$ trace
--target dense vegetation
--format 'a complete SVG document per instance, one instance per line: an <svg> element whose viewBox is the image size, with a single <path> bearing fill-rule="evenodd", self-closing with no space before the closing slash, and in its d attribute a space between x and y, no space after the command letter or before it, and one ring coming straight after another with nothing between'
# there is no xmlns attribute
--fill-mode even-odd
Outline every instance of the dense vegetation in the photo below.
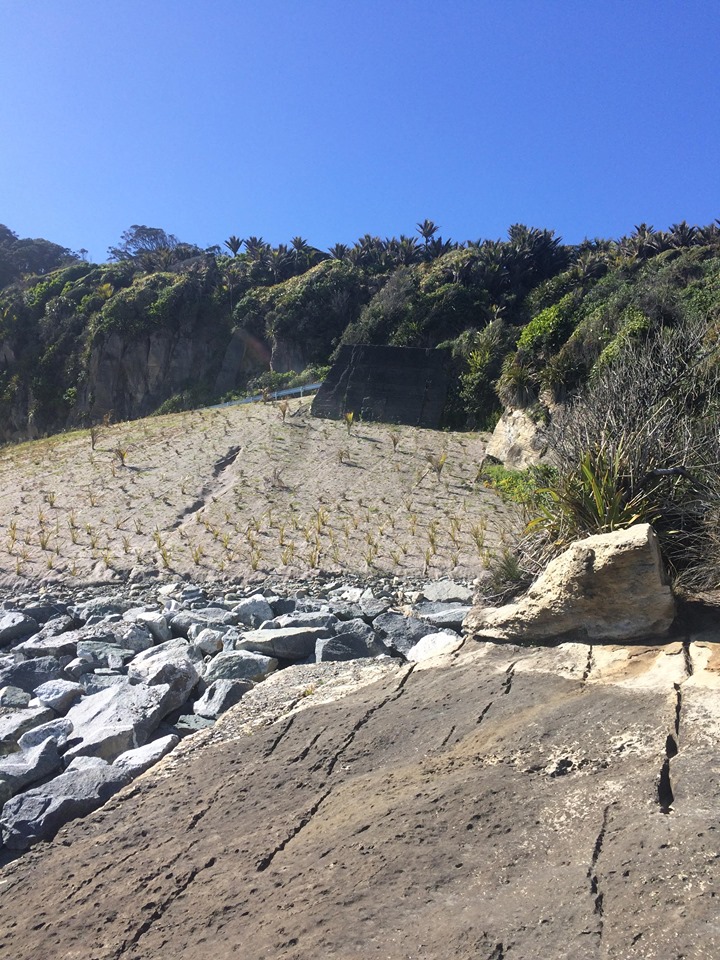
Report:
<svg viewBox="0 0 720 960"><path fill-rule="evenodd" d="M505 240L451 241L438 236L438 227L427 219L418 225L418 235L382 240L367 234L351 247L339 243L324 253L299 236L274 248L260 237L230 237L223 245L202 250L156 228L133 225L110 250L110 262L96 265L48 241L19 239L5 227L0 232L0 416L23 402L37 430L56 430L87 418L88 369L93 350L114 334L127 344L154 336L181 337L217 343L219 369L223 345L239 330L255 347L257 362L232 384L233 392L286 381L310 366L309 377L330 361L338 345L357 342L450 349L457 363L457 375L449 422L458 427L491 428L504 405L525 406L541 417L547 404L565 398L614 362L624 349L657 329L681 325L696 317L716 314L720 300L720 230L717 223L700 229L681 222L663 233L643 224L618 241L591 240L575 246L564 245L551 231L512 225ZM206 370L203 383L168 384L167 403L182 391L188 403L218 399Z"/></svg>

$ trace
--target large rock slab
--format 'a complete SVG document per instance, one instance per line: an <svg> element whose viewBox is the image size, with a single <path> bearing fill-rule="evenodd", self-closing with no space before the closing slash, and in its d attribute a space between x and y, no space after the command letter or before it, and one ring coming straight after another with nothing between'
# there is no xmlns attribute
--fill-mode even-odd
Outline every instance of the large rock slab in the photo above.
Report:
<svg viewBox="0 0 720 960"><path fill-rule="evenodd" d="M73 819L84 816L98 808L131 779L130 773L110 765L98 766L90 768L69 771L55 778L45 785L31 789L7 802L0 817L0 835L5 845L12 850L25 850L39 841L52 837L62 825Z"/></svg>
<svg viewBox="0 0 720 960"><path fill-rule="evenodd" d="M39 625L36 620L18 611L11 611L0 614L0 647L9 645L14 641L38 631Z"/></svg>
<svg viewBox="0 0 720 960"><path fill-rule="evenodd" d="M464 622L466 630L477 638L521 642L546 641L563 637L601 641L634 640L650 636L661 636L667 633L675 616L675 603L664 573L656 535L648 524L639 524L630 528L590 537L572 544L563 554L551 561L544 573L518 601L498 608L475 606Z"/></svg>
<svg viewBox="0 0 720 960"><path fill-rule="evenodd" d="M285 627L287 628L260 629L243 633L241 639L235 642L236 650L248 650L278 659L297 661L305 660L314 655L316 640L332 636L332 630L322 627Z"/></svg>
<svg viewBox="0 0 720 960"><path fill-rule="evenodd" d="M203 679L208 688L215 680L246 680L254 682L260 682L278 667L277 659L247 650L221 652L210 662Z"/></svg>
<svg viewBox="0 0 720 960"><path fill-rule="evenodd" d="M61 760L55 740L50 737L39 744L24 751L13 754L0 761L0 806L27 786L51 775L61 768Z"/></svg>
<svg viewBox="0 0 720 960"><path fill-rule="evenodd" d="M3 668L0 672L0 686L10 686L17 687L29 693L33 691L39 686L44 683L62 678L63 672L59 660L50 656L44 656L20 661Z"/></svg>
<svg viewBox="0 0 720 960"><path fill-rule="evenodd" d="M73 732L66 754L68 760L80 755L98 756L110 762L126 750L144 745L165 715L176 707L176 694L167 684L148 686L141 683L131 684L126 681L86 697L68 711L67 718L73 725Z"/></svg>
<svg viewBox="0 0 720 960"><path fill-rule="evenodd" d="M14 751L21 736L27 731L55 718L57 714L51 709L41 705L29 706L25 708L0 717L0 756Z"/></svg>
<svg viewBox="0 0 720 960"><path fill-rule="evenodd" d="M384 613L376 618L373 622L373 627L385 645L401 655L405 656L414 645L426 635L437 631L434 626L418 619L394 613Z"/></svg>

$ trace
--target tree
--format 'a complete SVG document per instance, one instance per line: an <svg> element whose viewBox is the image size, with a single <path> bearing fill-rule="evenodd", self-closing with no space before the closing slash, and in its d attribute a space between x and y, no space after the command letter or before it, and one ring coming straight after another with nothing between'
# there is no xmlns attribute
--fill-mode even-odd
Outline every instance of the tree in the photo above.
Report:
<svg viewBox="0 0 720 960"><path fill-rule="evenodd" d="M418 230L426 245L427 246L429 242L439 230L439 226L435 224L432 220L426 219L416 224Z"/></svg>
<svg viewBox="0 0 720 960"><path fill-rule="evenodd" d="M225 242L224 240L224 245L229 249L235 258L238 254L240 249L243 244L243 240L232 234Z"/></svg>
<svg viewBox="0 0 720 960"><path fill-rule="evenodd" d="M146 254L156 252L160 250L172 250L177 247L180 241L174 235L166 233L163 229L135 224L121 234L120 243L116 246L107 248L111 260L139 260Z"/></svg>

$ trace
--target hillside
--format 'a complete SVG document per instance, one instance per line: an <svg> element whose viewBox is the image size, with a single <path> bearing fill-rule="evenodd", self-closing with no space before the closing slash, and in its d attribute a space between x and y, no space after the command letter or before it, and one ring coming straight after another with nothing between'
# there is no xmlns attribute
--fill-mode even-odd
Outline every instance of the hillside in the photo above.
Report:
<svg viewBox="0 0 720 960"><path fill-rule="evenodd" d="M701 229L681 222L662 232L642 224L628 237L566 245L550 231L514 224L505 240L450 241L439 237L434 223L418 224L422 239L362 237L352 248L338 243L325 254L297 236L291 246L272 247L257 237L228 239L229 256L217 246L202 250L153 228L133 226L106 264L93 265L53 244L43 265L17 259L26 242L11 238L5 246L16 257L0 291L0 443L100 423L107 414L120 421L210 403L246 390L318 379L340 345L362 343L447 349L455 361L454 390L447 409L447 424L457 429L492 428L503 406L538 406L539 411L577 388L629 343L661 327L715 316L720 300L719 228L716 223Z"/></svg>
<svg viewBox="0 0 720 960"><path fill-rule="evenodd" d="M0 578L5 587L38 581L74 584L125 579L152 571L166 579L180 575L198 579L242 578L258 582L270 576L292 579L327 572L408 577L436 577L447 572L472 579L518 524L494 491L485 488L478 475L486 441L485 435L449 433L355 422L349 432L343 423L310 418L307 401L293 400L284 416L278 404L253 404L174 414L99 428L98 433L83 430L0 450Z"/></svg>

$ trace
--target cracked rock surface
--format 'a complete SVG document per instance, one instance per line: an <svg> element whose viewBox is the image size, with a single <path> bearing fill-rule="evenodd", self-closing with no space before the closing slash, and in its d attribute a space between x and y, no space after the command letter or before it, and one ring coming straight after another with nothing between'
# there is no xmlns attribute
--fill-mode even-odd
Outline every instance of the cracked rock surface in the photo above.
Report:
<svg viewBox="0 0 720 960"><path fill-rule="evenodd" d="M458 651L410 665L390 660L291 666L252 690L211 729L194 736L93 814L62 829L52 842L38 846L0 871L0 956L24 958L148 958L161 956L306 960L318 958L417 958L665 960L717 957L720 946L717 920L720 697L720 659L711 632L700 638L620 647L567 643L548 649L469 641Z"/></svg>

